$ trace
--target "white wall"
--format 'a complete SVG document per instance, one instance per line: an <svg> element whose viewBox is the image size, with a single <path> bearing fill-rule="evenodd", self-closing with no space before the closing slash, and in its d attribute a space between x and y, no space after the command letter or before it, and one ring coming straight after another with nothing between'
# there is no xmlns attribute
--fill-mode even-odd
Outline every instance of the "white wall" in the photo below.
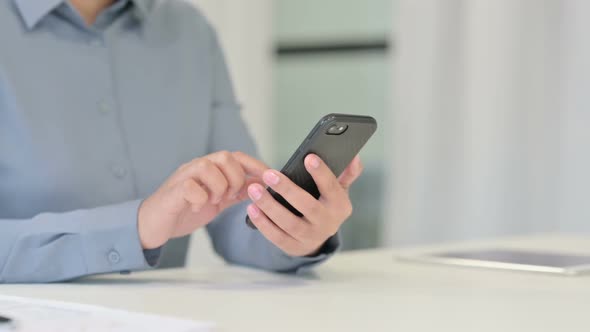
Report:
<svg viewBox="0 0 590 332"><path fill-rule="evenodd" d="M386 243L397 245L460 240L528 233L566 231L575 232L590 231L590 184L589 121L590 43L586 33L590 28L590 2L582 0L421 0L398 0L395 10L394 105L389 123L393 133L389 183L393 192L387 203L388 229L385 236Z"/></svg>

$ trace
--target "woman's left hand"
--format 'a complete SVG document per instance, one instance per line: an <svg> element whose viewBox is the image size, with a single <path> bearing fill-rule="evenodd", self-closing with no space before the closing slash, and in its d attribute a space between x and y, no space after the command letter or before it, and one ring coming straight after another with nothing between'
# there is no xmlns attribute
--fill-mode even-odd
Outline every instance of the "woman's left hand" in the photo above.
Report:
<svg viewBox="0 0 590 332"><path fill-rule="evenodd" d="M275 170L268 170L263 173L263 182L283 197L305 217L298 217L274 199L261 184L251 184L248 188L248 194L254 203L249 205L247 211L253 223L264 236L287 254L293 256L307 256L314 255L328 239L337 233L343 223L353 213L348 189L352 184L362 173L363 167L359 157L355 158L338 179L317 155L311 154L306 157L304 163L307 170L313 178L321 194L320 198L316 199L304 190L295 184L283 174Z"/></svg>

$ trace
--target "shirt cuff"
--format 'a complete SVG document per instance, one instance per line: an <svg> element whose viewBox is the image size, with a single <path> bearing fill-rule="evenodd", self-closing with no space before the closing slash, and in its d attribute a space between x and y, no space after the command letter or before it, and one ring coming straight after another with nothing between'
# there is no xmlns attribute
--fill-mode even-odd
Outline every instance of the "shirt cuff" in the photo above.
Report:
<svg viewBox="0 0 590 332"><path fill-rule="evenodd" d="M158 247L160 248L143 250L143 252L146 262L152 267L157 267L157 264L158 266L162 251L162 247Z"/></svg>
<svg viewBox="0 0 590 332"><path fill-rule="evenodd" d="M330 255L336 252L340 247L340 241L338 233L337 234L331 237L327 240L326 241L315 254L307 256L305 257L314 258L319 257L322 255Z"/></svg>
<svg viewBox="0 0 590 332"><path fill-rule="evenodd" d="M159 257L155 252L149 252L149 258L145 255L140 242L137 226L137 217L140 201L132 201L126 203L97 209L93 216L97 220L88 223L88 228L83 233L83 251L88 274L94 274L151 269L156 263Z"/></svg>

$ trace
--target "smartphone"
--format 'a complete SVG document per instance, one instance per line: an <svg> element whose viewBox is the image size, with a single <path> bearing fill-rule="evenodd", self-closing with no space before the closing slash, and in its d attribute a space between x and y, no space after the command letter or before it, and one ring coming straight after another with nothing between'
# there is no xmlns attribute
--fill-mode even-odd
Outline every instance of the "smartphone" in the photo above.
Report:
<svg viewBox="0 0 590 332"><path fill-rule="evenodd" d="M327 114L318 122L282 169L281 172L296 184L317 199L320 197L320 193L313 179L304 166L304 160L306 156L313 153L319 156L336 176L340 175L360 151L377 129L377 122L373 117L357 115L339 114ZM280 195L267 187L270 194L280 203L297 216L303 216ZM257 229L247 215L246 222L252 229Z"/></svg>

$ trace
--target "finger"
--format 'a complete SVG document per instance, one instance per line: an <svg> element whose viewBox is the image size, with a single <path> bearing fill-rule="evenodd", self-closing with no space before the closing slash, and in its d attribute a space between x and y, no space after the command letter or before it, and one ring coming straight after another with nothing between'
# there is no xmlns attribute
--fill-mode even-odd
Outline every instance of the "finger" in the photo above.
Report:
<svg viewBox="0 0 590 332"><path fill-rule="evenodd" d="M195 180L189 179L183 182L181 186L179 186L181 193L182 197L191 207L194 212L198 212L207 202L209 198L207 193Z"/></svg>
<svg viewBox="0 0 590 332"><path fill-rule="evenodd" d="M257 207L277 226L292 237L302 242L309 240L309 236L311 224L303 219L298 217L273 198L270 193L258 184L253 184L248 189L249 196Z"/></svg>
<svg viewBox="0 0 590 332"><path fill-rule="evenodd" d="M348 190L352 184L356 181L363 171L363 165L359 156L357 155L348 166L338 179L339 182L344 189Z"/></svg>
<svg viewBox="0 0 590 332"><path fill-rule="evenodd" d="M203 199L207 203L208 195L193 179L188 179L184 181L166 189L160 192L161 201L163 205L162 209L166 211L180 211L184 209L188 206L195 209L200 209L204 203L202 203Z"/></svg>
<svg viewBox="0 0 590 332"><path fill-rule="evenodd" d="M262 177L263 172L269 168L267 165L253 157L250 156L242 152L238 151L232 153L233 157L238 161L243 168L247 175L253 176L258 178Z"/></svg>
<svg viewBox="0 0 590 332"><path fill-rule="evenodd" d="M262 183L264 183L259 180L254 178L247 178L244 186L238 194L237 198L235 198L239 201L243 201L244 200L249 199L248 190L249 186L256 183L262 185Z"/></svg>
<svg viewBox="0 0 590 332"><path fill-rule="evenodd" d="M208 190L210 202L213 204L218 204L223 199L228 187L228 182L221 170L212 162L203 158L197 160L192 167L188 167L188 172L193 176L191 177L199 182Z"/></svg>
<svg viewBox="0 0 590 332"><path fill-rule="evenodd" d="M312 223L315 223L323 219L326 215L325 209L319 201L306 191L293 182L283 174L275 170L267 170L263 175L263 182L279 194L296 209L302 214Z"/></svg>
<svg viewBox="0 0 590 332"><path fill-rule="evenodd" d="M235 199L246 182L246 173L239 163L230 152L222 151L208 156L206 158L214 162L223 174L228 182L228 186L226 195L228 199Z"/></svg>
<svg viewBox="0 0 590 332"><path fill-rule="evenodd" d="M304 163L307 171L308 171L314 180L322 197L329 201L336 201L342 199L346 196L346 192L339 182L337 178L324 162L315 154L311 154L305 157Z"/></svg>
<svg viewBox="0 0 590 332"><path fill-rule="evenodd" d="M247 178L244 186L240 191L235 198L227 200L222 201L220 205L219 206L221 211L225 210L225 209L234 205L242 202L248 199L249 199L248 190L249 185L256 183L260 184L260 182L252 178Z"/></svg>
<svg viewBox="0 0 590 332"><path fill-rule="evenodd" d="M271 242L276 246L285 252L292 255L297 252L300 245L297 240L292 237L277 226L266 216L264 214L256 205L252 204L247 207L247 212L251 220L258 230Z"/></svg>

